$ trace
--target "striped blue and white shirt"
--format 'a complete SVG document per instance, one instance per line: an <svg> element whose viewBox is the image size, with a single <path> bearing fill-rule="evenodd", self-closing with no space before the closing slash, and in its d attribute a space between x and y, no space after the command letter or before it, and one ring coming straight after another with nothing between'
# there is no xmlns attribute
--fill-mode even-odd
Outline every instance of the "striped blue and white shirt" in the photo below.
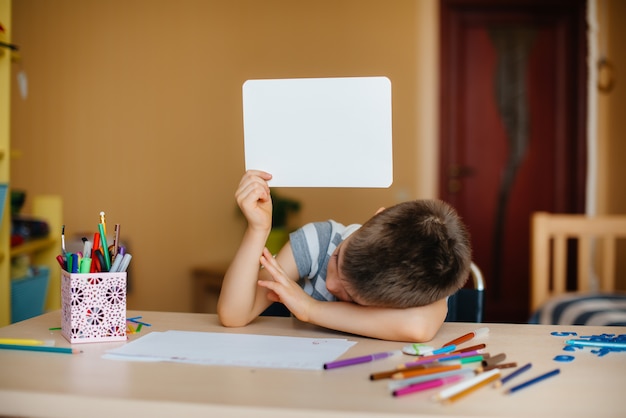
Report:
<svg viewBox="0 0 626 418"><path fill-rule="evenodd" d="M338 245L362 225L356 224L345 226L332 220L324 222L317 222L307 224L290 234L290 243L300 277L299 283L305 292L317 300L324 301L336 301L336 298L326 289L326 273L329 260Z"/></svg>

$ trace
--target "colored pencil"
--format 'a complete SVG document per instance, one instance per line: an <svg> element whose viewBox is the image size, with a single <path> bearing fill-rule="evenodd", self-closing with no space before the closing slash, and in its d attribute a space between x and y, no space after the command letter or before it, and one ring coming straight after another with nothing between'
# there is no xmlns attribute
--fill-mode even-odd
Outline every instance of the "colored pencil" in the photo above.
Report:
<svg viewBox="0 0 626 418"><path fill-rule="evenodd" d="M520 384L509 389L506 393L510 394L525 388L529 386L551 377L556 375L560 373L560 369L556 369L539 376Z"/></svg>
<svg viewBox="0 0 626 418"><path fill-rule="evenodd" d="M527 364L523 366L504 377L498 382L496 382L496 387L498 387L504 384L528 370L532 367L532 363L527 363Z"/></svg>
<svg viewBox="0 0 626 418"><path fill-rule="evenodd" d="M31 351L48 352L54 353L73 354L77 354L82 351L70 348L57 347L45 346L23 345L4 344L0 344L0 349L17 350Z"/></svg>
<svg viewBox="0 0 626 418"><path fill-rule="evenodd" d="M471 393L495 381L499 380L500 376L499 372L492 375L488 376L484 379L478 382L473 385L462 390L443 400L448 403L454 402Z"/></svg>
<svg viewBox="0 0 626 418"><path fill-rule="evenodd" d="M47 344L46 341L32 339L10 338L0 338L0 344L9 345L22 345L37 346L50 345L52 344Z"/></svg>
<svg viewBox="0 0 626 418"><path fill-rule="evenodd" d="M489 379L493 376L497 376L498 379L500 375L500 370L493 370L488 372L482 373L470 379L465 380L450 387L443 390L436 395L435 395L434 399L440 401L444 401L451 397L460 393L466 390L487 379Z"/></svg>

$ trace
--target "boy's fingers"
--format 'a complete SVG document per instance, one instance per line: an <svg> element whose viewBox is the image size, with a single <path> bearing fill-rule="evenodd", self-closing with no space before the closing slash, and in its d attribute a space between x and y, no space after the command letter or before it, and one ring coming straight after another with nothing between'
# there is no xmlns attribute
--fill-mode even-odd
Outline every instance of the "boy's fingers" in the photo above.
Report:
<svg viewBox="0 0 626 418"><path fill-rule="evenodd" d="M249 196L256 193L256 198L267 200L270 194L270 190L267 184L258 182L247 182L249 183L242 184L236 193L236 197L240 198Z"/></svg>
<svg viewBox="0 0 626 418"><path fill-rule="evenodd" d="M272 264L273 257L269 256L268 258L265 254L260 258L261 265L269 272L276 281L276 276L279 276L281 272L280 271L278 267L273 263Z"/></svg>
<svg viewBox="0 0 626 418"><path fill-rule="evenodd" d="M269 180L273 177L270 173L260 170L247 170L244 176L254 176L259 177L265 180Z"/></svg>
<svg viewBox="0 0 626 418"><path fill-rule="evenodd" d="M260 261L263 267L268 271L275 281L283 281L285 276L286 278L286 274L280 265L272 255L270 251L266 248L265 248L261 257Z"/></svg>

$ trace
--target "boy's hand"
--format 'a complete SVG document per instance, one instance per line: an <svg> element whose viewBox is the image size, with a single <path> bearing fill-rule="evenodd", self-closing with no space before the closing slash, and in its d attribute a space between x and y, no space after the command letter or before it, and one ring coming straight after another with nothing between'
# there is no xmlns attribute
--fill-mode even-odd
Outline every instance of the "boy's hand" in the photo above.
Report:
<svg viewBox="0 0 626 418"><path fill-rule="evenodd" d="M272 221L272 204L269 185L266 183L272 178L272 174L257 170L248 170L244 175L241 180L235 195L237 203L247 220L250 228L261 229L269 231Z"/></svg>
<svg viewBox="0 0 626 418"><path fill-rule="evenodd" d="M260 259L261 264L272 277L275 280L259 280L258 285L269 290L268 298L273 301L283 303L295 317L304 322L309 322L309 314L311 307L316 301L304 292L297 282L289 278L280 265L273 257L269 250L265 248Z"/></svg>

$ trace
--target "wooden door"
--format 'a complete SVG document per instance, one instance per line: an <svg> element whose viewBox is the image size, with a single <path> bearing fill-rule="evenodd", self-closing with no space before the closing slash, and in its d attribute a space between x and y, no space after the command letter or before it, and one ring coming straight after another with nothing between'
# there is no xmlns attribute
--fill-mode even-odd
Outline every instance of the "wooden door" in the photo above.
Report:
<svg viewBox="0 0 626 418"><path fill-rule="evenodd" d="M529 222L531 212L538 210L554 212L582 212L584 208L586 157L586 36L584 0L523 0L507 1L485 0L441 0L441 145L440 196L456 207L468 225L472 236L474 260L484 273L486 284L485 320L492 322L526 322L529 316Z"/></svg>

